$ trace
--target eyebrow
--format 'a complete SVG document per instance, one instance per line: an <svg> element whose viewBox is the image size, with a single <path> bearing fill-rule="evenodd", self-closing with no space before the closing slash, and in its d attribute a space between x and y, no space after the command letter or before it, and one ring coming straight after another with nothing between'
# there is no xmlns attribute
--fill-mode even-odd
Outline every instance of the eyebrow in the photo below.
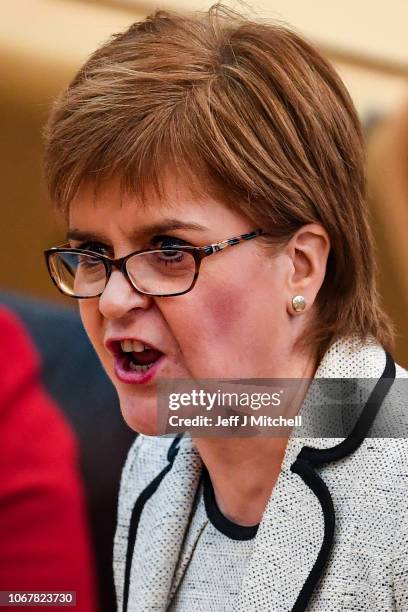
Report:
<svg viewBox="0 0 408 612"><path fill-rule="evenodd" d="M208 228L197 223L191 222L186 222L176 219L169 219L161 222L144 226L132 233L132 238L141 238L150 235L159 235L169 231L182 230L203 231L208 230ZM96 240L106 242L110 242L105 235L97 233L98 232L85 231L75 228L69 228L67 232L67 240L74 240L81 241Z"/></svg>

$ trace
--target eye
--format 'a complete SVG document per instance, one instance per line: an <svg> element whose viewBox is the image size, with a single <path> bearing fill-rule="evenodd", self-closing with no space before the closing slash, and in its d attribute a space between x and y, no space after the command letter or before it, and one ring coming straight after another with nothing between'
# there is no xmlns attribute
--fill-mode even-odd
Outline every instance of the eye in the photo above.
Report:
<svg viewBox="0 0 408 612"><path fill-rule="evenodd" d="M152 245L154 248L165 249L165 248L181 246L190 244L186 241L181 239L173 236L161 235L163 236L154 236L151 240Z"/></svg>
<svg viewBox="0 0 408 612"><path fill-rule="evenodd" d="M88 242L81 243L77 248L82 249L96 253L104 255L109 255L109 251L108 247L100 243L92 241L88 241Z"/></svg>

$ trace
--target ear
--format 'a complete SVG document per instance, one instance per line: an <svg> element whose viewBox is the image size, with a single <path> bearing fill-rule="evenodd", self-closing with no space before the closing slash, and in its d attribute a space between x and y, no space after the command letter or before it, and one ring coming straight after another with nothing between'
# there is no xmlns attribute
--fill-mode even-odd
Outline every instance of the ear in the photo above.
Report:
<svg viewBox="0 0 408 612"><path fill-rule="evenodd" d="M328 256L330 251L330 240L327 231L319 224L312 223L303 226L297 231L287 244L285 250L290 259L292 264L290 270L288 281L288 288L289 292L288 307L290 314L295 315L310 310L312 306L325 277ZM293 308L292 299L296 296L303 296L305 300L305 307L299 313Z"/></svg>

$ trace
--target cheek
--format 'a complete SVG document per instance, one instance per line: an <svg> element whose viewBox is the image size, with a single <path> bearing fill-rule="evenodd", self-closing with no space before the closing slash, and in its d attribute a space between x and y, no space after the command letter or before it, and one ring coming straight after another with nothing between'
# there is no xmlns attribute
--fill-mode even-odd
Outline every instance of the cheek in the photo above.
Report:
<svg viewBox="0 0 408 612"><path fill-rule="evenodd" d="M180 348L187 366L192 372L201 375L205 371L207 375L219 375L219 372L209 372L213 368L219 367L230 359L230 354L236 354L242 346L242 339L251 316L249 299L241 289L231 284L224 283L218 287L199 291L185 300L183 307L165 315Z"/></svg>
<svg viewBox="0 0 408 612"><path fill-rule="evenodd" d="M223 285L216 293L212 292L207 298L204 303L204 308L201 309L201 325L209 328L212 339L219 337L229 337L235 333L246 317L248 312L248 304L244 293L238 288L233 286Z"/></svg>
<svg viewBox="0 0 408 612"><path fill-rule="evenodd" d="M286 310L286 303L279 288L281 279L272 277L269 268L264 271L254 268L245 273L242 269L237 281L229 281L206 278L206 282L196 286L192 292L183 297L183 303L176 302L167 310L163 314L181 350L184 364L192 376L199 378L226 376L237 377L256 377L265 374L265 364L272 362L284 344L283 339L287 331Z"/></svg>

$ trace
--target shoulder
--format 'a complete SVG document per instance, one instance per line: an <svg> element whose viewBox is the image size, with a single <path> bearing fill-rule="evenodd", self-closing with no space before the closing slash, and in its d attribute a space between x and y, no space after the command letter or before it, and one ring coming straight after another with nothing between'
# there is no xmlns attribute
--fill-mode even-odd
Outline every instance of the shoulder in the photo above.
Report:
<svg viewBox="0 0 408 612"><path fill-rule="evenodd" d="M389 390L384 399L374 423L369 438L381 438L384 442L384 451L386 455L392 455L396 453L404 454L408 452L408 372L404 368L395 363L396 368L395 377Z"/></svg>
<svg viewBox="0 0 408 612"><path fill-rule="evenodd" d="M378 386L381 404L367 435L363 441L353 453L340 460L327 464L323 470L334 490L343 495L346 490L360 498L362 504L373 504L378 507L386 505L391 516L396 516L408 507L408 371L398 364L395 364L395 377L386 373L387 354L379 344L373 341L358 345L350 341L340 341L327 353L318 373L325 378L346 377L351 380L355 395L351 394L351 401L355 398L357 410L370 400L371 392ZM335 446L334 441L326 440L324 446ZM371 407L375 409L376 399ZM354 410L350 410L350 414L355 415Z"/></svg>
<svg viewBox="0 0 408 612"><path fill-rule="evenodd" d="M385 397L382 402L378 413L367 436L355 455L362 468L359 480L363 482L370 473L373 480L379 483L379 489L385 498L389 492L390 498L396 500L400 499L403 505L408 504L408 371L399 365L395 364L395 378Z"/></svg>

